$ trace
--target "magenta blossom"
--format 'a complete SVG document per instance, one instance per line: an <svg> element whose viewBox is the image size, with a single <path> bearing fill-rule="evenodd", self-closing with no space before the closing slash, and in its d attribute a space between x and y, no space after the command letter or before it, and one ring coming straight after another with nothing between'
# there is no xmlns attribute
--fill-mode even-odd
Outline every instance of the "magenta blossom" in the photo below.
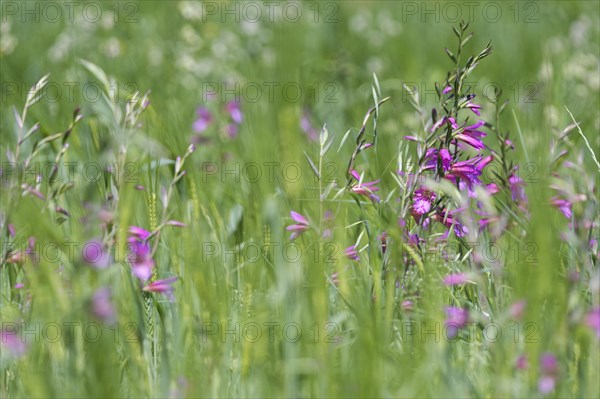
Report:
<svg viewBox="0 0 600 399"><path fill-rule="evenodd" d="M478 150L485 148L485 146L481 140L481 138L486 136L488 134L478 129L486 123L483 121L478 122L478 123L465 127L463 131L454 137L459 141L465 143L474 148ZM463 147L462 146L459 142L459 146Z"/></svg>
<svg viewBox="0 0 600 399"><path fill-rule="evenodd" d="M99 269L103 269L107 267L112 263L110 255L101 242L97 240L91 240L84 245L82 253L84 261L88 264L94 268Z"/></svg>
<svg viewBox="0 0 600 399"><path fill-rule="evenodd" d="M24 340L16 330L9 330L5 329L0 331L0 348L3 348L0 352L2 354L6 353L15 358L24 356L27 350L27 346Z"/></svg>
<svg viewBox="0 0 600 399"><path fill-rule="evenodd" d="M434 219L441 223L448 229L446 233L440 239L448 239L449 234L452 227L457 237L461 238L468 234L469 230L456 219L455 214L461 210L455 209L457 210L449 211L441 210L434 214Z"/></svg>
<svg viewBox="0 0 600 399"><path fill-rule="evenodd" d="M525 182L521 178L516 175L512 174L508 179L509 186L511 193L512 200L514 201L526 203L527 199L525 192L524 185L525 187Z"/></svg>
<svg viewBox="0 0 600 399"><path fill-rule="evenodd" d="M232 119L234 123L238 125L241 124L243 117L240 106L240 102L238 101L231 101L227 103L225 107L227 111Z"/></svg>
<svg viewBox="0 0 600 399"><path fill-rule="evenodd" d="M554 391L558 374L558 362L555 356L551 353L545 353L541 355L540 362L541 376L538 382L538 389L540 393L544 394L548 394Z"/></svg>
<svg viewBox="0 0 600 399"><path fill-rule="evenodd" d="M451 166L452 161L452 157L450 153L447 149L443 149L439 150L434 148L431 148L427 150L425 157L426 161L425 166L422 170L435 169L439 163L441 166L443 171L445 172L449 170Z"/></svg>
<svg viewBox="0 0 600 399"><path fill-rule="evenodd" d="M436 197L434 193L428 190L421 188L415 190L413 197L413 204L412 208L411 213L416 219L423 215L428 213L431 210L432 204Z"/></svg>
<svg viewBox="0 0 600 399"><path fill-rule="evenodd" d="M460 285L465 283L468 282L469 276L468 274L464 273L454 273L456 274L451 274L444 277L443 282L446 285L451 286L456 285Z"/></svg>
<svg viewBox="0 0 600 399"><path fill-rule="evenodd" d="M200 133L206 130L213 121L213 117L210 111L205 107L200 107L196 110L198 118L194 123L193 128L195 132Z"/></svg>
<svg viewBox="0 0 600 399"><path fill-rule="evenodd" d="M136 226L131 226L128 231L131 235L128 239L128 246L130 253L126 260L131 264L134 275L140 280L145 281L149 279L152 275L154 265L154 261L152 258L152 249L147 240L150 237L151 233L144 229Z"/></svg>
<svg viewBox="0 0 600 399"><path fill-rule="evenodd" d="M157 293L163 293L168 295L172 293L174 289L172 286L173 283L178 280L177 276L155 281L147 285L143 289L143 291Z"/></svg>
<svg viewBox="0 0 600 399"><path fill-rule="evenodd" d="M300 125L301 129L305 132L309 139L309 140L314 142L318 141L318 133L317 131L311 123L309 111L305 109L300 120Z"/></svg>
<svg viewBox="0 0 600 399"><path fill-rule="evenodd" d="M285 229L292 232L290 236L290 240L293 240L301 234L309 229L309 224L307 219L303 216L295 211L290 211L290 215L296 223L289 226Z"/></svg>
<svg viewBox="0 0 600 399"><path fill-rule="evenodd" d="M449 124L451 125L453 129L458 129L458 125L456 123L455 119L452 117L449 117L445 116L439 120L431 127L430 131L433 132L435 131L443 125L445 124Z"/></svg>
<svg viewBox="0 0 600 399"><path fill-rule="evenodd" d="M360 259L355 245L351 245L345 249L345 255L348 259L356 261L359 261Z"/></svg>
<svg viewBox="0 0 600 399"><path fill-rule="evenodd" d="M116 319L116 313L113 305L111 301L111 291L109 287L104 287L97 290L92 297L91 304L91 310L93 315L108 325L114 323Z"/></svg>
<svg viewBox="0 0 600 399"><path fill-rule="evenodd" d="M468 103L467 101L466 108L468 108L469 109L478 116L480 116L480 110L483 108L479 105L475 104L470 101Z"/></svg>
<svg viewBox="0 0 600 399"><path fill-rule="evenodd" d="M136 226L130 226L128 231L131 236L138 240L143 241L147 240L150 236L152 234L148 231L140 227Z"/></svg>
<svg viewBox="0 0 600 399"><path fill-rule="evenodd" d="M594 330L598 339L600 339L600 307L593 308L586 316L585 320L585 324L593 330Z"/></svg>
<svg viewBox="0 0 600 399"><path fill-rule="evenodd" d="M370 198L374 202L380 202L380 197L373 193L379 191L379 187L375 186L379 183L379 180L368 182L360 182L361 178L358 172L352 169L351 174L358 182L358 184L356 184L351 187L351 191L356 194L366 196Z"/></svg>
<svg viewBox="0 0 600 399"><path fill-rule="evenodd" d="M461 328L465 327L468 321L469 317L469 313L467 309L456 307L446 307L446 315L445 326L447 329L447 338L451 339L457 336L458 332Z"/></svg>

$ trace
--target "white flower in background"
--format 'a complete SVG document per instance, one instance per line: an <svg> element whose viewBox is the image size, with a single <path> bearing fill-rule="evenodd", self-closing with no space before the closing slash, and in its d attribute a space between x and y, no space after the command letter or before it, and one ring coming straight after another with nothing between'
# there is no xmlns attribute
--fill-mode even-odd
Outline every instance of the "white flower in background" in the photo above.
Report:
<svg viewBox="0 0 600 399"><path fill-rule="evenodd" d="M0 54L11 54L16 47L18 43L18 39L14 36L11 35L10 30L11 26L9 21L0 23Z"/></svg>
<svg viewBox="0 0 600 399"><path fill-rule="evenodd" d="M201 20L203 15L202 9L202 5L201 1L181 1L178 5L178 9L181 14L185 19L194 21Z"/></svg>

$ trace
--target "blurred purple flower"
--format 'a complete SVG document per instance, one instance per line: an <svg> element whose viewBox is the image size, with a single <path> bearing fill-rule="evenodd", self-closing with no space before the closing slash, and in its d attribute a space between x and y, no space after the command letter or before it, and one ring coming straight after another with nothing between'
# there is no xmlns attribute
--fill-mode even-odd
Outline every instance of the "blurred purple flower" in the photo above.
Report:
<svg viewBox="0 0 600 399"><path fill-rule="evenodd" d="M152 234L148 231L140 227L136 226L130 226L128 231L131 236L138 240L143 241L147 240L150 236Z"/></svg>
<svg viewBox="0 0 600 399"><path fill-rule="evenodd" d="M310 141L314 141L314 142L318 141L318 133L311 122L310 117L309 110L305 109L300 120L300 126L302 130L306 133Z"/></svg>
<svg viewBox="0 0 600 399"><path fill-rule="evenodd" d="M446 86L441 93L446 94L452 91L452 86L448 85L450 86Z"/></svg>
<svg viewBox="0 0 600 399"><path fill-rule="evenodd" d="M147 285L143 289L143 291L157 293L163 293L169 295L175 290L172 286L173 283L178 280L177 276L155 281Z"/></svg>
<svg viewBox="0 0 600 399"><path fill-rule="evenodd" d="M111 257L109 253L104 247L101 241L97 240L90 240L84 245L82 253L83 260L88 264L94 268L99 269L103 269L109 266L112 262Z"/></svg>
<svg viewBox="0 0 600 399"><path fill-rule="evenodd" d="M526 355L521 355L517 358L516 363L516 368L521 370L525 370L529 368L529 363Z"/></svg>
<svg viewBox="0 0 600 399"><path fill-rule="evenodd" d="M345 255L348 259L356 261L359 261L360 259L355 245L351 245L345 249Z"/></svg>
<svg viewBox="0 0 600 399"><path fill-rule="evenodd" d="M526 203L527 199L525 192L524 185L525 187L525 182L520 178L516 175L512 174L508 179L509 186L511 193L512 200L514 201Z"/></svg>
<svg viewBox="0 0 600 399"><path fill-rule="evenodd" d="M193 124L193 128L195 132L200 133L206 130L213 121L213 117L211 113L208 108L204 107L198 107L196 111L198 117Z"/></svg>
<svg viewBox="0 0 600 399"><path fill-rule="evenodd" d="M4 329L0 332L0 347L4 349L0 351L2 354L6 353L15 358L21 357L25 354L27 350L27 346L25 341L21 338L19 333L15 329L15 331Z"/></svg>
<svg viewBox="0 0 600 399"><path fill-rule="evenodd" d="M227 103L225 107L227 111L232 119L234 123L239 124L237 125L241 124L243 117L240 106L240 102L235 100Z"/></svg>
<svg viewBox="0 0 600 399"><path fill-rule="evenodd" d="M600 339L600 307L593 308L586 316L585 320L585 324L589 327L594 330L598 339Z"/></svg>
<svg viewBox="0 0 600 399"><path fill-rule="evenodd" d="M446 307L446 315L445 326L447 329L447 337L451 339L457 336L458 330L462 328L468 323L469 313L467 309L456 307Z"/></svg>
<svg viewBox="0 0 600 399"><path fill-rule="evenodd" d="M433 132L435 131L443 125L445 124L449 124L451 125L453 129L458 129L458 125L456 123L455 119L452 117L449 117L445 116L439 120L431 127L430 131Z"/></svg>
<svg viewBox="0 0 600 399"><path fill-rule="evenodd" d="M91 304L91 310L93 315L102 321L107 324L113 324L116 319L116 313L113 305L111 301L112 292L109 287L102 287L95 292L92 297Z"/></svg>
<svg viewBox="0 0 600 399"><path fill-rule="evenodd" d="M459 285L463 284L467 282L469 277L468 274L464 273L455 273L457 274L452 274L448 275L443 279L443 283L448 286Z"/></svg>
<svg viewBox="0 0 600 399"><path fill-rule="evenodd" d="M558 373L558 362L556 357L551 353L543 353L540 358L540 362L541 376L538 382L538 389L540 393L545 394L551 393L554 390Z"/></svg>
<svg viewBox="0 0 600 399"><path fill-rule="evenodd" d="M380 202L380 197L373 193L379 191L379 187L375 186L379 183L379 180L368 182L360 182L360 176L358 172L352 169L351 174L359 183L352 186L351 189L352 192L359 195L363 195L368 197L374 202Z"/></svg>
<svg viewBox="0 0 600 399"><path fill-rule="evenodd" d="M294 224L287 226L286 231L292 231L290 236L290 240L294 240L297 237L304 232L309 229L309 224L307 219L303 216L295 211L291 211L290 214L291 218L298 224Z"/></svg>

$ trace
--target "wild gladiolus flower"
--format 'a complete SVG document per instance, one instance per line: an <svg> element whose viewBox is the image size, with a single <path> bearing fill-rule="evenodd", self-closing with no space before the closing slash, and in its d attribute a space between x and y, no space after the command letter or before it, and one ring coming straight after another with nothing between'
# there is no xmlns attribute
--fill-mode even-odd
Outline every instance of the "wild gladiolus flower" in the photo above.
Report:
<svg viewBox="0 0 600 399"><path fill-rule="evenodd" d="M480 111L482 108L482 106L475 104L470 101L468 101L465 107L469 109L478 116L481 116Z"/></svg>
<svg viewBox="0 0 600 399"><path fill-rule="evenodd" d="M169 278L155 281L147 285L143 289L143 291L157 293L171 294L174 289L172 286L173 283L178 280L177 276Z"/></svg>
<svg viewBox="0 0 600 399"><path fill-rule="evenodd" d="M445 172L449 170L451 166L452 161L452 157L450 153L447 149L443 149L439 150L434 148L429 148L426 153L425 158L426 161L423 170L436 169L438 165L441 165L442 170Z"/></svg>
<svg viewBox="0 0 600 399"><path fill-rule="evenodd" d="M600 307L596 307L587 314L585 320L585 324L589 327L594 330L598 339L600 339Z"/></svg>
<svg viewBox="0 0 600 399"><path fill-rule="evenodd" d="M453 129L458 129L458 125L456 123L455 118L451 117L444 116L431 127L430 131L433 132L435 131L443 125L445 124L449 124L451 125Z"/></svg>
<svg viewBox="0 0 600 399"><path fill-rule="evenodd" d="M93 315L107 324L111 324L115 322L116 318L116 313L113 305L111 301L111 291L109 287L104 287L97 290L94 294L92 298L91 305L91 310Z"/></svg>
<svg viewBox="0 0 600 399"><path fill-rule="evenodd" d="M231 101L226 104L226 109L235 124L241 124L243 117L243 115L240 108L240 103L237 101Z"/></svg>
<svg viewBox="0 0 600 399"><path fill-rule="evenodd" d="M107 267L111 264L111 258L109 253L105 249L101 241L93 240L89 241L84 245L82 253L84 261L88 264L94 268L99 269L103 269Z"/></svg>
<svg viewBox="0 0 600 399"><path fill-rule="evenodd" d="M460 285L465 283L468 282L469 277L468 274L464 273L457 273L455 274L451 274L444 277L443 282L446 285L451 286L456 285Z"/></svg>
<svg viewBox="0 0 600 399"><path fill-rule="evenodd" d="M154 266L154 262L152 258L152 250L149 244L146 240L150 237L151 233L144 229L136 226L132 226L128 229L131 236L128 239L129 248L131 252L127 260L131 265L135 276L139 279L145 281L151 277Z"/></svg>
<svg viewBox="0 0 600 399"><path fill-rule="evenodd" d="M448 230L440 239L447 239L449 235L450 230L452 226L457 237L461 238L468 234L468 229L459 222L453 215L459 210L449 211L442 210L433 215L434 219L443 224Z"/></svg>
<svg viewBox="0 0 600 399"><path fill-rule="evenodd" d="M458 333L459 329L463 328L467 324L469 317L469 313L467 309L456 307L446 307L446 315L445 326L447 329L447 337L450 339L454 338Z"/></svg>
<svg viewBox="0 0 600 399"><path fill-rule="evenodd" d="M305 109L300 120L300 124L301 128L306 134L308 136L309 140L314 142L318 141L319 136L317 131L311 123L309 111Z"/></svg>
<svg viewBox="0 0 600 399"><path fill-rule="evenodd" d="M486 123L483 120L475 124L465 127L463 131L454 137L461 142L465 143L478 150L485 148L485 146L481 140L481 138L486 136L488 134L478 129ZM459 142L459 146L463 147L462 146Z"/></svg>
<svg viewBox="0 0 600 399"><path fill-rule="evenodd" d="M297 237L304 232L309 229L309 224L307 219L303 216L295 211L291 211L290 214L291 218L298 223L287 226L286 230L292 232L290 236L290 240L294 240Z"/></svg>
<svg viewBox="0 0 600 399"><path fill-rule="evenodd" d="M353 170L352 169L351 174L358 182L358 184L356 184L351 187L351 191L359 195L363 195L368 197L374 202L380 202L380 197L373 193L379 191L379 187L375 186L379 183L379 180L368 182L361 182L361 178L357 171Z"/></svg>
<svg viewBox="0 0 600 399"><path fill-rule="evenodd" d="M0 332L0 346L2 349L1 353L3 354L6 353L15 358L21 357L26 354L27 347L26 342L19 336L20 334L16 330L14 331L5 329Z"/></svg>
<svg viewBox="0 0 600 399"><path fill-rule="evenodd" d="M543 353L540 359L541 376L538 382L538 389L540 393L545 394L551 393L554 390L558 373L558 362L555 356L551 353Z"/></svg>
<svg viewBox="0 0 600 399"><path fill-rule="evenodd" d="M357 250L355 245L351 245L345 249L345 255L348 259L356 261L359 261L359 258Z"/></svg>
<svg viewBox="0 0 600 399"><path fill-rule="evenodd" d="M194 131L200 133L206 130L213 121L213 117L210 111L205 107L199 107L197 110L198 119L194 122L193 127Z"/></svg>
<svg viewBox="0 0 600 399"><path fill-rule="evenodd" d="M418 188L420 189L415 190L413 197L413 204L411 214L416 218L428 213L431 210L432 204L436 197L436 195L432 192L422 188Z"/></svg>

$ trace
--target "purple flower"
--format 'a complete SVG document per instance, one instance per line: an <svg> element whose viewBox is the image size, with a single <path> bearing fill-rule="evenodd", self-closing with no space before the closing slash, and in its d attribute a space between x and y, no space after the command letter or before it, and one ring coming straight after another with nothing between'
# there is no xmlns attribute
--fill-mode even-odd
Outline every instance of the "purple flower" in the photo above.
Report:
<svg viewBox="0 0 600 399"><path fill-rule="evenodd" d="M427 150L425 157L426 161L425 165L424 170L431 169L435 169L439 162L444 172L448 171L450 169L452 161L452 157L450 153L447 149L443 149L439 150L434 148L431 148Z"/></svg>
<svg viewBox="0 0 600 399"><path fill-rule="evenodd" d="M380 202L380 197L373 193L379 191L379 187L375 186L379 183L379 180L368 182L360 182L360 176L357 171L353 170L352 169L351 174L359 183L354 185L350 188L352 192L359 195L363 195L368 197L374 202Z"/></svg>
<svg viewBox="0 0 600 399"><path fill-rule="evenodd" d="M457 274L452 274L448 275L443 279L443 283L448 286L459 285L463 284L467 282L469 277L468 274L464 273L455 273Z"/></svg>
<svg viewBox="0 0 600 399"><path fill-rule="evenodd" d="M458 125L456 123L455 119L452 117L449 117L445 116L439 120L431 127L430 131L433 132L435 131L443 125L445 124L449 124L451 125L453 129L458 129Z"/></svg>
<svg viewBox="0 0 600 399"><path fill-rule="evenodd" d="M152 248L146 240L150 237L151 233L144 229L136 226L131 226L129 229L130 237L128 238L129 250L131 251L127 259L131 266L135 276L142 281L146 281L151 277L154 266L154 262L152 258Z"/></svg>
<svg viewBox="0 0 600 399"><path fill-rule="evenodd" d="M445 326L447 329L448 338L450 339L454 338L458 334L458 330L462 328L467 324L469 317L469 313L467 309L456 307L446 307L446 315Z"/></svg>
<svg viewBox="0 0 600 399"><path fill-rule="evenodd" d="M540 358L540 366L542 374L556 374L558 371L558 362L555 356L551 353L547 353L542 354Z"/></svg>
<svg viewBox="0 0 600 399"><path fill-rule="evenodd" d="M348 259L356 261L358 261L360 260L355 245L351 245L345 249L345 255Z"/></svg>
<svg viewBox="0 0 600 399"><path fill-rule="evenodd" d="M553 205L559 209L567 219L571 219L572 213L572 204L570 201L556 197L555 197L551 199L552 205Z"/></svg>
<svg viewBox="0 0 600 399"><path fill-rule="evenodd" d="M415 191L413 197L413 204L411 213L415 218L419 218L430 211L432 204L436 197L434 193L429 191L425 189L420 188Z"/></svg>
<svg viewBox="0 0 600 399"><path fill-rule="evenodd" d="M27 347L26 342L19 336L20 334L15 330L11 330L5 329L0 332L0 347L4 349L0 353L7 353L11 356L16 358L21 357L26 353Z"/></svg>
<svg viewBox="0 0 600 399"><path fill-rule="evenodd" d="M238 125L234 124L235 123L231 123L226 126L226 129L228 137L232 139L237 137L239 130Z"/></svg>
<svg viewBox="0 0 600 399"><path fill-rule="evenodd" d="M452 86L448 85L450 86L446 86L441 93L446 94L452 91Z"/></svg>
<svg viewBox="0 0 600 399"><path fill-rule="evenodd" d="M130 226L129 230L128 231L131 236L138 240L143 241L147 240L150 236L152 234L148 231L140 227L136 226Z"/></svg>
<svg viewBox="0 0 600 399"><path fill-rule="evenodd" d="M173 292L174 288L172 286L173 283L178 280L177 276L155 281L147 285L143 289L143 291L157 293L163 293L169 295Z"/></svg>
<svg viewBox="0 0 600 399"><path fill-rule="evenodd" d="M225 107L230 116L234 122L235 123L239 125L242 121L243 117L243 115L240 108L240 103L237 101L231 101L227 103Z"/></svg>
<svg viewBox="0 0 600 399"><path fill-rule="evenodd" d="M109 287L104 287L99 289L93 294L91 302L91 310L93 315L107 324L111 324L115 322L116 318L115 314L116 314L114 307L111 301L112 294Z"/></svg>
<svg viewBox="0 0 600 399"><path fill-rule="evenodd" d="M82 255L85 262L94 268L99 269L103 269L107 267L112 263L110 255L101 242L97 240L92 240L87 242L84 246Z"/></svg>
<svg viewBox="0 0 600 399"><path fill-rule="evenodd" d="M306 133L310 141L314 141L314 142L318 141L318 133L317 131L311 123L309 111L305 109L300 120L300 126L302 130Z"/></svg>
<svg viewBox="0 0 600 399"><path fill-rule="evenodd" d="M443 224L448 230L440 239L447 239L452 227L457 237L461 238L465 236L469 231L466 226L462 225L454 216L459 210L458 209L452 211L440 210L433 215L434 219Z"/></svg>
<svg viewBox="0 0 600 399"><path fill-rule="evenodd" d="M540 393L544 394L548 394L552 392L554 390L555 386L555 378L552 376L541 376L539 380L538 381L538 389Z"/></svg>
<svg viewBox="0 0 600 399"><path fill-rule="evenodd" d="M291 218L297 223L286 227L286 231L291 231L290 240L293 240L301 234L309 229L309 224L307 219L303 216L295 211L291 211L290 214Z"/></svg>
<svg viewBox="0 0 600 399"><path fill-rule="evenodd" d="M529 363L527 358L526 355L521 355L517 358L516 363L516 368L521 370L525 370L529 368Z"/></svg>
<svg viewBox="0 0 600 399"><path fill-rule="evenodd" d="M511 305L509 312L510 316L514 319L521 319L525 311L526 307L526 301L522 300L516 302Z"/></svg>
<svg viewBox="0 0 600 399"><path fill-rule="evenodd" d="M527 198L526 196L524 187L525 183L522 179L517 176L513 174L508 178L509 187L511 192L511 196L513 201L522 202L527 202Z"/></svg>
<svg viewBox="0 0 600 399"><path fill-rule="evenodd" d="M596 332L596 335L599 340L600 338L600 307L593 308L586 316L585 320L585 324Z"/></svg>
<svg viewBox="0 0 600 399"><path fill-rule="evenodd" d="M467 101L466 107L476 114L478 116L480 116L480 109L482 109L482 107L469 101L468 103Z"/></svg>
<svg viewBox="0 0 600 399"><path fill-rule="evenodd" d="M538 382L538 389L540 393L544 394L548 394L554 390L558 373L558 362L555 356L551 353L545 353L541 355L540 362L541 376Z"/></svg>
<svg viewBox="0 0 600 399"><path fill-rule="evenodd" d="M465 127L463 131L455 136L456 139L471 146L472 147L478 150L485 148L485 146L480 139L488 134L478 129L486 123L483 121L479 121L478 123ZM463 147L462 146L459 142L459 146Z"/></svg>
<svg viewBox="0 0 600 399"><path fill-rule="evenodd" d="M193 126L194 131L200 133L206 130L213 121L213 117L210 111L205 107L199 107L196 112L198 117L194 123Z"/></svg>

